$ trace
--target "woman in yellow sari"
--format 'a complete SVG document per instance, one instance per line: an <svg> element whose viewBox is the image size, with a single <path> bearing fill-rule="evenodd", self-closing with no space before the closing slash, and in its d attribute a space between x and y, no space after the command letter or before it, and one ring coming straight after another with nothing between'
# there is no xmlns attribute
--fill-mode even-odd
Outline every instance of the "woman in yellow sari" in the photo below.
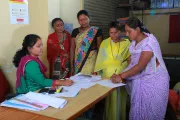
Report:
<svg viewBox="0 0 180 120"><path fill-rule="evenodd" d="M120 32L124 30L124 26L120 26L118 21L112 21L109 25L109 33L110 37L104 40L103 41L100 46L95 67L95 71L103 77L105 78L109 78L115 73L121 73L128 65L128 58L130 57L129 48L130 43L128 39L121 39L120 36ZM106 98L105 107L105 120L115 120L119 119L124 120L126 119L126 107L127 93L125 87L120 87L113 91L113 93Z"/></svg>
<svg viewBox="0 0 180 120"><path fill-rule="evenodd" d="M77 15L78 21L80 25L80 27L79 28L75 28L72 33L71 38L70 58L70 64L71 68L70 71L71 75L81 72L85 74L90 74L95 71L94 70L95 62L96 62L97 52L99 48L100 44L102 40L102 30L95 26L90 26L90 22L88 12L84 10L80 10Z"/></svg>

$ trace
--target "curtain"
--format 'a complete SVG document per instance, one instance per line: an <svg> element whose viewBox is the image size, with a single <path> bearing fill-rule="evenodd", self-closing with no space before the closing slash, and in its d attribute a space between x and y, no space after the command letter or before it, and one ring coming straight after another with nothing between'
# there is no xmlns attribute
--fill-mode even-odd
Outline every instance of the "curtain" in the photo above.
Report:
<svg viewBox="0 0 180 120"><path fill-rule="evenodd" d="M180 42L180 31L179 33L180 29L180 15L170 15L169 22L169 41L167 42L172 43Z"/></svg>

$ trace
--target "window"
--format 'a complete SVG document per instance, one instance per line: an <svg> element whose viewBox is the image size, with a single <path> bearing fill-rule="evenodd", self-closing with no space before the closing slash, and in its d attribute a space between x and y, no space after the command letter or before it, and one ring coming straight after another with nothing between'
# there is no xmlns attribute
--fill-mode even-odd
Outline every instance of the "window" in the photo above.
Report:
<svg viewBox="0 0 180 120"><path fill-rule="evenodd" d="M151 0L151 9L165 8L180 8L180 0Z"/></svg>

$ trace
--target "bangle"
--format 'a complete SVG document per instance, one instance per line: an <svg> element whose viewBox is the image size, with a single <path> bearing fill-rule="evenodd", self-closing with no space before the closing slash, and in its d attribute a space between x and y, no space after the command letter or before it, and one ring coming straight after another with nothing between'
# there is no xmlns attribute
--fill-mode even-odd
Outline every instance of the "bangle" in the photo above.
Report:
<svg viewBox="0 0 180 120"><path fill-rule="evenodd" d="M123 79L120 73L119 76L121 79L121 83Z"/></svg>

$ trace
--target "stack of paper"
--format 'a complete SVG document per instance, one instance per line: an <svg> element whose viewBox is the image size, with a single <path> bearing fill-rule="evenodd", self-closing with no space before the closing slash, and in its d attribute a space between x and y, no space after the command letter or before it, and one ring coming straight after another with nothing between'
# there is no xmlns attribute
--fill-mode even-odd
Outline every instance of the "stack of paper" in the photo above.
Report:
<svg viewBox="0 0 180 120"><path fill-rule="evenodd" d="M27 92L29 93L25 94L25 97L29 98L29 99L37 101L41 103L46 104L55 108L62 108L66 105L67 101L64 99L58 98L43 94L39 93L31 92Z"/></svg>
<svg viewBox="0 0 180 120"><path fill-rule="evenodd" d="M97 81L101 80L101 76L99 75L87 75L80 73L79 73L75 75L70 77L70 79L74 81L73 85L69 87L75 88L79 88L79 89L83 88L86 89L96 84Z"/></svg>
<svg viewBox="0 0 180 120"><path fill-rule="evenodd" d="M81 81L92 82L96 81L101 80L101 76L99 75L87 75L80 73L79 73L75 75L70 77L71 80L76 81Z"/></svg>
<svg viewBox="0 0 180 120"><path fill-rule="evenodd" d="M46 109L48 106L49 108L49 105L40 103L38 102L27 98L23 95L20 95L16 96L16 97L9 100L7 100L1 103L1 106L3 106L15 108L23 109L27 110L38 111Z"/></svg>

